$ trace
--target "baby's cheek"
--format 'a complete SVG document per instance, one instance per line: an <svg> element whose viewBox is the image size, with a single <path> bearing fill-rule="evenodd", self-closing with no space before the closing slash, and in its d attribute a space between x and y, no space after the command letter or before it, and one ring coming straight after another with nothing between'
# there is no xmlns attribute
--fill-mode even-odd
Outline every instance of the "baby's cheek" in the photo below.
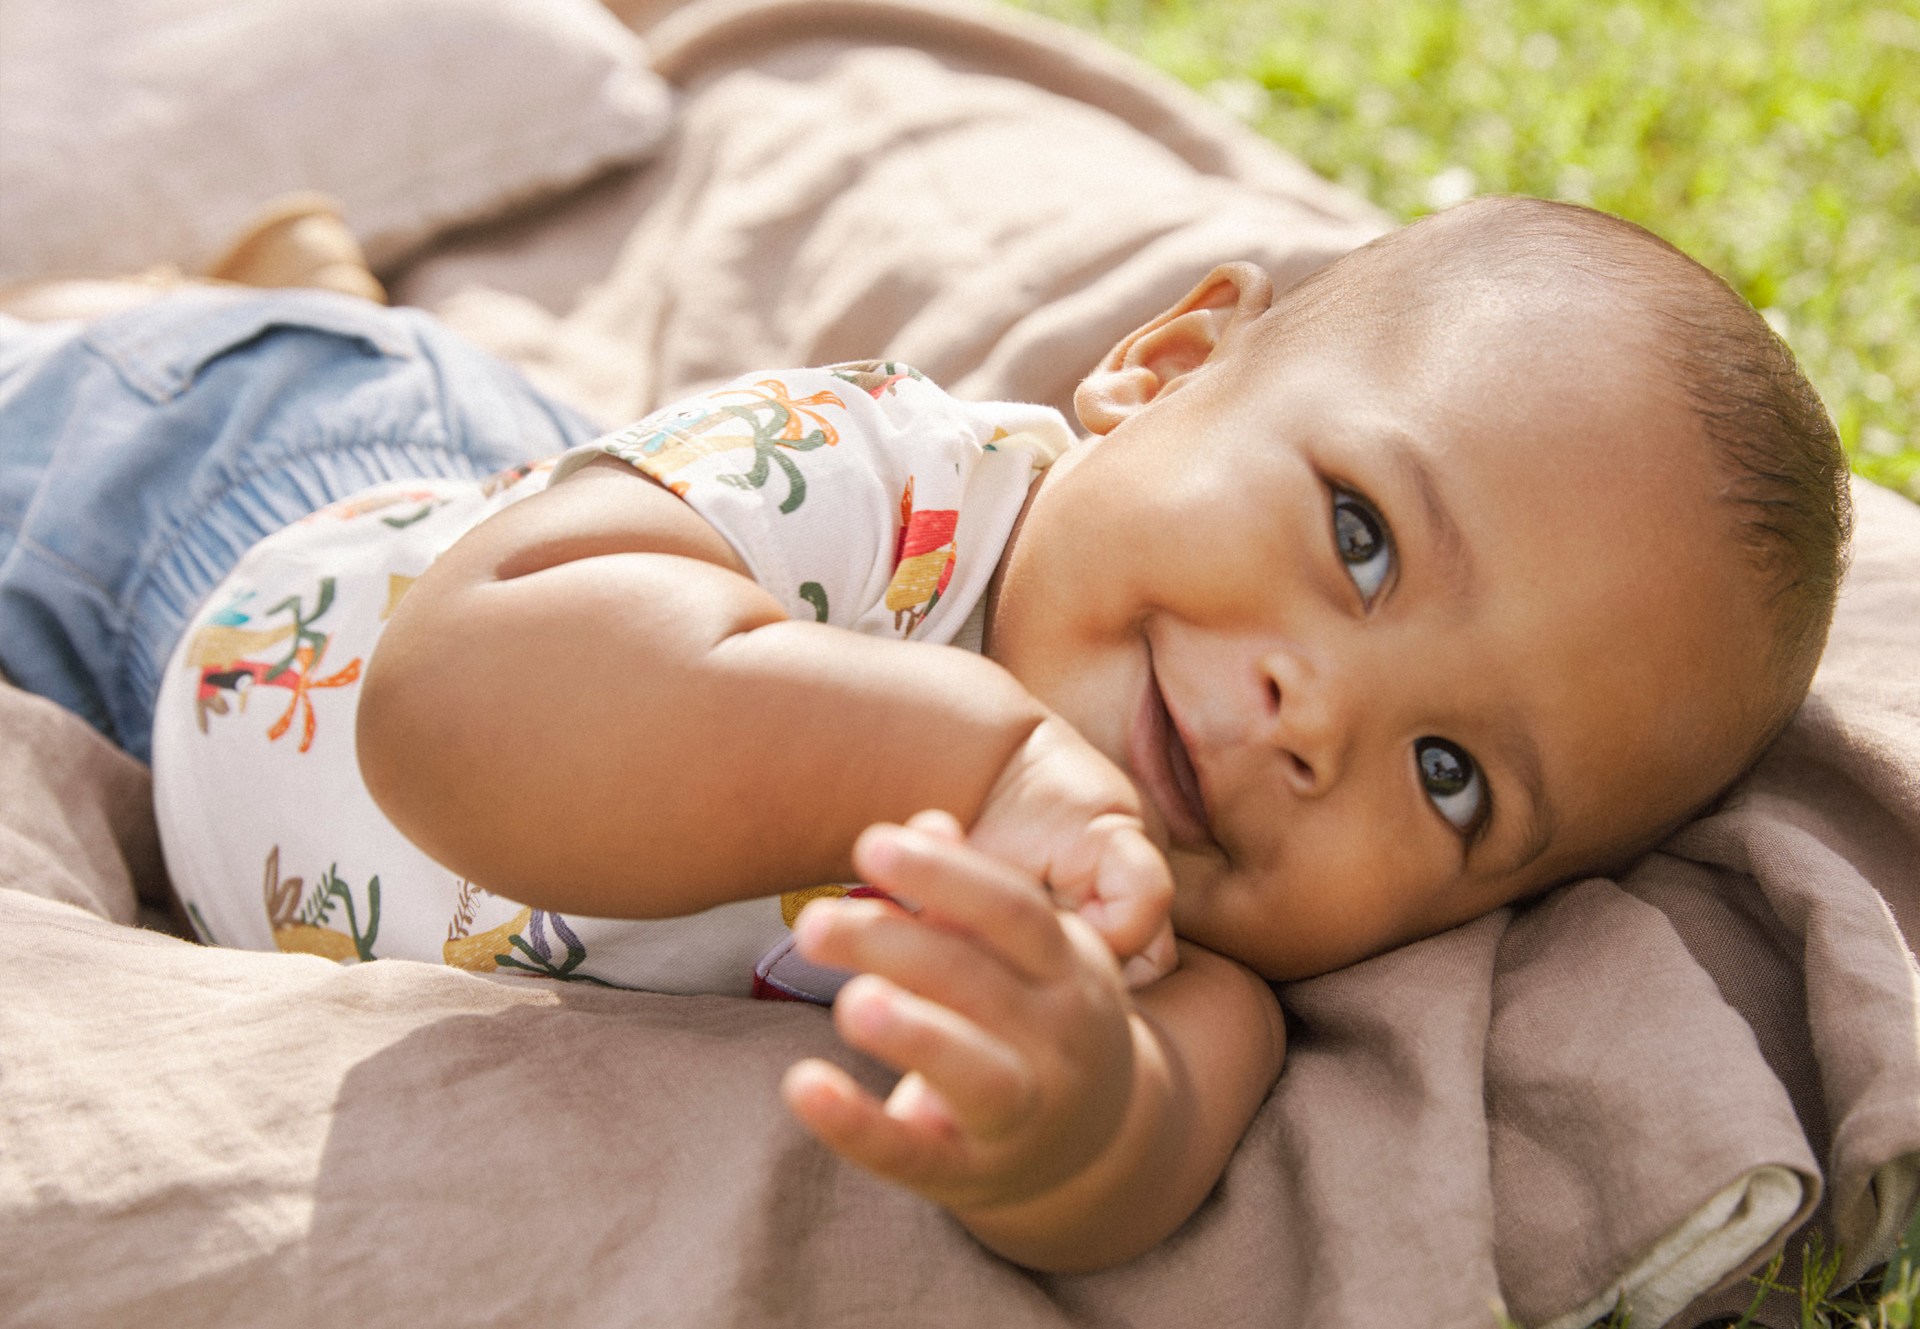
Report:
<svg viewBox="0 0 1920 1329"><path fill-rule="evenodd" d="M1233 908L1195 921L1215 936L1213 941L1193 938L1273 979L1302 979L1337 969L1445 929L1466 918L1442 918L1444 887L1431 869L1411 870L1390 838L1362 833L1327 835L1310 819L1269 850L1265 867L1237 870L1213 888L1215 895L1233 901Z"/></svg>

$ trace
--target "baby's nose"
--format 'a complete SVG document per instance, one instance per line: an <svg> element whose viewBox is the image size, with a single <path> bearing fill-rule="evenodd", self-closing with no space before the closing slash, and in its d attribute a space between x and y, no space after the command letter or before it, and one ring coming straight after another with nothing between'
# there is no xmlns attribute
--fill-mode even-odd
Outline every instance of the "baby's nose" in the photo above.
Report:
<svg viewBox="0 0 1920 1329"><path fill-rule="evenodd" d="M1314 798L1327 792L1338 780L1345 762L1352 719L1349 681L1294 647L1277 647L1264 652L1259 665L1265 706L1261 722L1264 741L1282 757L1283 775L1300 795Z"/></svg>

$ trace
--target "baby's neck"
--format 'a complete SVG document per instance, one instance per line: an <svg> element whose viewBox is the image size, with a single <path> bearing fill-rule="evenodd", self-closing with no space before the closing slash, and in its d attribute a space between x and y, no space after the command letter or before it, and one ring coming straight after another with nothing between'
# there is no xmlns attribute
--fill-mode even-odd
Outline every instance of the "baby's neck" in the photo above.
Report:
<svg viewBox="0 0 1920 1329"><path fill-rule="evenodd" d="M984 627L980 652L990 658L994 657L995 622L1005 573L1010 564L1012 553L1019 541L1027 516L1042 486L1053 473L1073 455L1071 451L1052 465L1036 474L1030 484L1021 508L1012 527L994 572L988 584L984 600Z"/></svg>

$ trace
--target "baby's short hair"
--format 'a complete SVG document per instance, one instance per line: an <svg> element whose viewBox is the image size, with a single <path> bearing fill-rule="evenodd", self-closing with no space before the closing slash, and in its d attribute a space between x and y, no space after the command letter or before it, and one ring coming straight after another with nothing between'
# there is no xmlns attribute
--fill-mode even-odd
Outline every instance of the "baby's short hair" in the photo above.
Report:
<svg viewBox="0 0 1920 1329"><path fill-rule="evenodd" d="M1441 306L1461 280L1516 279L1562 285L1586 281L1605 298L1638 299L1650 314L1653 353L1698 415L1719 465L1740 545L1770 596L1774 648L1767 673L1776 686L1757 727L1754 756L1784 728L1805 695L1825 644L1846 563L1851 521L1848 463L1829 415L1786 344L1759 314L1720 277L1644 227L1590 208L1526 197L1483 198L1416 221L1331 264L1281 296L1273 321L1291 330L1342 313L1375 320Z"/></svg>

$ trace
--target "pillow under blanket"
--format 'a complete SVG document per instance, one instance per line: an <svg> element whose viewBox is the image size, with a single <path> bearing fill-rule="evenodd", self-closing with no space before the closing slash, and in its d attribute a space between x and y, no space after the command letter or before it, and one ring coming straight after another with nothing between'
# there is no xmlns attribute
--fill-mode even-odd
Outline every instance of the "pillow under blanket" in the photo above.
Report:
<svg viewBox="0 0 1920 1329"><path fill-rule="evenodd" d="M0 283L53 276L127 274L165 263L200 272L255 213L283 193L315 189L336 198L376 267L456 224L475 221L647 155L670 119L668 88L647 66L644 44L592 0L138 0L7 0L0 17Z"/></svg>

